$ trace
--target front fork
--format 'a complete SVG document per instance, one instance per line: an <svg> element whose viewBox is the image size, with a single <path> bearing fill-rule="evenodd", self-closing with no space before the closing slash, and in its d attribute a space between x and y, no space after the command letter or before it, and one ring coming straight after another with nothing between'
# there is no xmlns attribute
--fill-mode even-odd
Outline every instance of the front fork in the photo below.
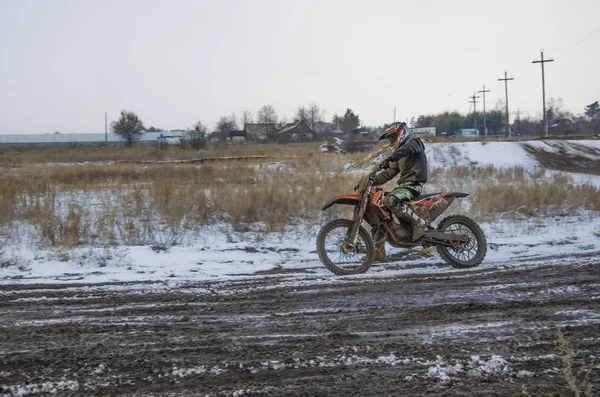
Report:
<svg viewBox="0 0 600 397"><path fill-rule="evenodd" d="M360 201L359 205L355 209L353 219L352 228L351 226L349 237L347 241L348 247L343 247L343 252L347 249L355 249L358 235L358 231L365 213L369 200L371 189L373 185L373 181L371 177L363 194Z"/></svg>

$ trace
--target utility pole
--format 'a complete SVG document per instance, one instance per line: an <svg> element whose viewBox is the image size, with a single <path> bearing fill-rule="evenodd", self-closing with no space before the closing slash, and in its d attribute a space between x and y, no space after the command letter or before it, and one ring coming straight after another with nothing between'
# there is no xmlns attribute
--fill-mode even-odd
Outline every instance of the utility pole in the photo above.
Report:
<svg viewBox="0 0 600 397"><path fill-rule="evenodd" d="M543 116L544 132L544 136L548 137L548 122L546 113L545 100L545 80L544 67L544 63L549 62L551 62L555 61L552 59L548 59L544 60L544 53L542 49L541 52L541 60L535 60L531 63L540 63L541 65L542 79L542 84L543 106Z"/></svg>
<svg viewBox="0 0 600 397"><path fill-rule="evenodd" d="M105 112L105 143L107 143L108 139L107 133L108 135L107 124L107 112Z"/></svg>
<svg viewBox="0 0 600 397"><path fill-rule="evenodd" d="M477 98L479 98L480 97L475 95L477 94L475 92L474 95L470 97L473 100L468 103L472 103L474 107L474 129L477 129L477 121L476 110Z"/></svg>
<svg viewBox="0 0 600 397"><path fill-rule="evenodd" d="M511 138L511 133L510 129L509 116L508 95L507 82L510 80L514 80L514 78L508 78L507 75L507 71L505 71L505 77L497 80L500 81L504 81L505 85L506 108L506 126L508 137Z"/></svg>
<svg viewBox="0 0 600 397"><path fill-rule="evenodd" d="M488 136L488 131L486 121L486 110L485 93L491 91L485 89L485 85L483 85L483 90L477 92L483 94L483 110L484 130L486 140Z"/></svg>

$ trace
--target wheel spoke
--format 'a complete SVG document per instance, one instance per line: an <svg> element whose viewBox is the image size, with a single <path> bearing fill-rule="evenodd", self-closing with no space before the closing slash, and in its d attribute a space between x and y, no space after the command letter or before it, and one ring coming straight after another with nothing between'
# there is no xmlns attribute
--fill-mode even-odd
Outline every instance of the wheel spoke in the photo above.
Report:
<svg viewBox="0 0 600 397"><path fill-rule="evenodd" d="M461 215L452 215L441 221L437 230L459 237L452 245L438 245L437 250L444 261L453 267L458 268L470 268L479 265L486 256L487 246L485 235L478 224L468 217Z"/></svg>
<svg viewBox="0 0 600 397"><path fill-rule="evenodd" d="M340 227L331 231L327 236L325 240L325 246L327 255L330 261L336 266L347 269L355 268L361 265L366 260L366 252L360 252L367 250L362 249L358 252L343 253L342 246L347 237L348 229L345 227ZM356 245L364 247L366 243L359 234Z"/></svg>
<svg viewBox="0 0 600 397"><path fill-rule="evenodd" d="M453 223L446 228L445 232L457 235L464 236L468 237L469 241L464 245L464 249L457 249L448 247L448 253L458 260L462 262L467 262L473 259L477 254L479 247L477 240L473 232L465 225L458 223Z"/></svg>

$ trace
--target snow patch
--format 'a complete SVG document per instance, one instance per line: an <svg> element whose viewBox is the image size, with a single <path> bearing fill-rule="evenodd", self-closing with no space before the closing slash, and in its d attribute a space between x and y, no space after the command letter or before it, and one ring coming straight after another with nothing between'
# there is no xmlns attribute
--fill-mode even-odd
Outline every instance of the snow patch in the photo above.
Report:
<svg viewBox="0 0 600 397"><path fill-rule="evenodd" d="M79 383L76 381L60 381L58 382L48 382L37 384L15 385L1 386L0 390L3 392L7 392L14 396L24 396L34 394L56 394L62 392L77 391L79 388Z"/></svg>

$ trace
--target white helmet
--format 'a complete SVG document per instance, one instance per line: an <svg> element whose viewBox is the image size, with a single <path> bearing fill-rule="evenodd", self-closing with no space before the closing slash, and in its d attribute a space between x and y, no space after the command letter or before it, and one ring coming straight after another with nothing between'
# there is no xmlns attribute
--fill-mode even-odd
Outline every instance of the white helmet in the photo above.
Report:
<svg viewBox="0 0 600 397"><path fill-rule="evenodd" d="M412 136L410 131L404 122L395 122L380 136L380 140L384 139L388 139L393 144L395 149L397 149L404 145Z"/></svg>

